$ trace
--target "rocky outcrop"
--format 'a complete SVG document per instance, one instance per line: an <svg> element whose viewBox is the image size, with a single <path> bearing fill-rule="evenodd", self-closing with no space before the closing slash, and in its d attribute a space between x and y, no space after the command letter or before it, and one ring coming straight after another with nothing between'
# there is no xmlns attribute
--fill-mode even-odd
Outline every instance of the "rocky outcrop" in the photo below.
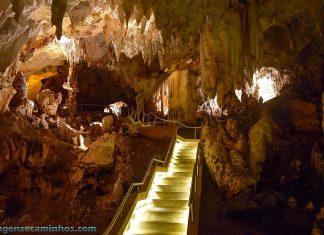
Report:
<svg viewBox="0 0 324 235"><path fill-rule="evenodd" d="M58 108L62 100L62 96L61 93L59 93L57 94L48 89L44 89L46 90L42 90L37 96L37 103L40 111L44 113L49 116L55 116L57 113Z"/></svg>
<svg viewBox="0 0 324 235"><path fill-rule="evenodd" d="M231 198L243 191L248 187L255 185L255 181L251 176L246 162L247 148L247 141L239 130L234 120L228 121L225 127L223 123L214 123L209 121L209 124L203 126L202 137L203 148L207 166L211 174L212 178L216 183L219 189L227 198Z"/></svg>
<svg viewBox="0 0 324 235"><path fill-rule="evenodd" d="M10 101L14 95L15 95L16 91L13 87L7 87L0 90L0 113L2 113L7 112Z"/></svg>
<svg viewBox="0 0 324 235"><path fill-rule="evenodd" d="M230 92L225 95L224 94L223 101L223 110L226 110L229 117L231 117L237 114L242 110L242 105L237 97L234 92ZM251 100L251 99L252 98L248 99Z"/></svg>
<svg viewBox="0 0 324 235"><path fill-rule="evenodd" d="M267 145L272 142L273 134L272 128L270 120L266 117L262 117L257 123L253 125L253 126L249 132L249 159L250 169L254 177L257 182L259 181L263 165L266 159L267 151Z"/></svg>
<svg viewBox="0 0 324 235"><path fill-rule="evenodd" d="M123 122L119 131L124 135L132 137L136 137L137 136L139 132L137 126L133 121L128 118L129 119L127 119Z"/></svg>
<svg viewBox="0 0 324 235"><path fill-rule="evenodd" d="M113 121L113 116L109 115L107 116L105 116L102 120L103 127L102 125L102 127L105 132L113 130L112 129L113 123L114 119Z"/></svg>
<svg viewBox="0 0 324 235"><path fill-rule="evenodd" d="M20 72L18 72L12 84L14 89L17 91L15 95L12 98L10 102L10 107L16 107L22 104L27 97L27 88L26 79L24 75Z"/></svg>
<svg viewBox="0 0 324 235"><path fill-rule="evenodd" d="M93 168L96 170L106 169L106 170L111 168L114 166L115 156L115 136L107 133L94 142L93 142L85 156L81 159L81 163L89 167L89 168Z"/></svg>
<svg viewBox="0 0 324 235"><path fill-rule="evenodd" d="M35 106L35 104L32 100L26 99L17 107L16 107L15 111L22 115L23 116L25 116L32 117Z"/></svg>

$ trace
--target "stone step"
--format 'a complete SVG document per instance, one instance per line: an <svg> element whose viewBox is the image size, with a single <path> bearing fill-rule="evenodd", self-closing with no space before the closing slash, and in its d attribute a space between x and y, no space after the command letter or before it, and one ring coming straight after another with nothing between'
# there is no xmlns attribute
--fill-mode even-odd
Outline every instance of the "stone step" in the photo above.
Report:
<svg viewBox="0 0 324 235"><path fill-rule="evenodd" d="M162 185L173 184L171 185L191 184L191 178L189 177L161 177L157 182L157 184Z"/></svg>
<svg viewBox="0 0 324 235"><path fill-rule="evenodd" d="M162 184L156 185L158 184L153 184L152 186L152 190L156 192L187 192L188 190L188 186L190 187L190 185L182 185L183 184L179 185L160 185Z"/></svg>
<svg viewBox="0 0 324 235"><path fill-rule="evenodd" d="M192 178L192 172L167 172L166 176L177 177L187 177Z"/></svg>
<svg viewBox="0 0 324 235"><path fill-rule="evenodd" d="M194 166L194 162L170 162L169 167L171 166L172 167L192 167Z"/></svg>
<svg viewBox="0 0 324 235"><path fill-rule="evenodd" d="M188 201L190 196L190 189L194 165L195 165L198 142L183 142L177 141L173 154L168 165L167 172L157 172L154 177L149 193L146 199L138 202L132 215L126 230L123 234L132 235L136 234L141 235L175 235L186 234L187 230L187 224L189 213Z"/></svg>
<svg viewBox="0 0 324 235"><path fill-rule="evenodd" d="M169 162L174 163L193 163L194 164L196 160L197 159L190 159L186 158L188 159L180 158L181 159L177 158L175 159L171 159L171 161Z"/></svg>
<svg viewBox="0 0 324 235"><path fill-rule="evenodd" d="M144 220L147 221L156 221L174 223L181 223L188 219L188 214L184 212L168 212L150 211L145 211L141 212L141 217L146 219Z"/></svg>
<svg viewBox="0 0 324 235"><path fill-rule="evenodd" d="M143 221L138 224L138 228L141 228L133 233L135 234L139 234L166 233L174 232L183 233L187 231L187 229L186 224L180 223L158 222L160 221Z"/></svg>
<svg viewBox="0 0 324 235"><path fill-rule="evenodd" d="M184 200L166 199L152 199L152 204L153 206L162 207L167 207L167 208L171 207L180 208L184 208L188 206L188 200Z"/></svg>
<svg viewBox="0 0 324 235"><path fill-rule="evenodd" d="M176 160L181 159L191 159L195 160L196 158L196 156L190 155L185 156L187 155L182 155L180 156L174 156L172 159Z"/></svg>
<svg viewBox="0 0 324 235"><path fill-rule="evenodd" d="M168 172L188 172L192 173L193 169L193 167L189 168L168 168Z"/></svg>
<svg viewBox="0 0 324 235"><path fill-rule="evenodd" d="M151 199L156 199L173 200L188 200L190 192L151 192L148 197Z"/></svg>

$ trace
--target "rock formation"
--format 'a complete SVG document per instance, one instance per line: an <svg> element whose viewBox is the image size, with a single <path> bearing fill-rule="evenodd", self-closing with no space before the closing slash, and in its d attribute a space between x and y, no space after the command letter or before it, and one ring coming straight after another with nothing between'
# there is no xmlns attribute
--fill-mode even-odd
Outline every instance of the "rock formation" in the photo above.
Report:
<svg viewBox="0 0 324 235"><path fill-rule="evenodd" d="M8 109L9 103L12 97L15 95L16 91L13 87L7 87L0 90L0 92L1 101L0 102L0 113L3 113L7 111Z"/></svg>
<svg viewBox="0 0 324 235"><path fill-rule="evenodd" d="M45 114L49 116L53 116L57 114L57 111L60 104L62 100L62 96L61 93L57 94L48 89L45 89L38 94L37 99L37 103L39 107L40 110Z"/></svg>
<svg viewBox="0 0 324 235"><path fill-rule="evenodd" d="M87 153L81 160L82 164L84 164L88 166L88 168L107 169L108 169L112 168L114 164L115 152L115 138L114 136L109 134L105 134L93 143Z"/></svg>
<svg viewBox="0 0 324 235"><path fill-rule="evenodd" d="M249 153L249 163L251 172L257 182L259 181L263 166L266 159L267 152L267 148L268 144L272 142L273 136L271 122L268 117L262 117L258 122L253 125L249 132L249 144L250 148Z"/></svg>
<svg viewBox="0 0 324 235"><path fill-rule="evenodd" d="M246 138L237 125L237 121L231 119L224 123L220 122L218 123L211 119L210 121L203 126L202 138L205 157L207 165L213 179L217 184L222 194L228 198L232 198L246 189L251 186L253 187L257 181L252 176L247 163L248 144Z"/></svg>

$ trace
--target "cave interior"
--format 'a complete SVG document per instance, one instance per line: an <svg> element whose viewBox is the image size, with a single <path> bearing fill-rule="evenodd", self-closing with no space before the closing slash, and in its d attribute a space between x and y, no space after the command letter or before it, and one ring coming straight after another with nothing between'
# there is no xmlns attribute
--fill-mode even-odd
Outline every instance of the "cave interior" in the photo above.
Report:
<svg viewBox="0 0 324 235"><path fill-rule="evenodd" d="M324 234L324 1L319 0L32 0L0 0L0 226L93 226L97 229L90 234L106 234L132 184L145 178L151 159L167 160L171 150L167 173L154 174L169 184L167 189L153 183L151 188L155 187L152 205L159 204L161 208L178 208L193 197L198 209L191 224L187 214L179 221L171 216L179 211L162 215L148 210L128 224L124 234L149 234L154 230L156 234L283 235ZM186 178L168 177L169 171L184 174L194 165L179 159L189 153L196 153L195 161L201 172ZM197 193L188 182L188 193L178 192L180 183L196 178L201 179ZM181 137L195 142L186 143Z"/></svg>

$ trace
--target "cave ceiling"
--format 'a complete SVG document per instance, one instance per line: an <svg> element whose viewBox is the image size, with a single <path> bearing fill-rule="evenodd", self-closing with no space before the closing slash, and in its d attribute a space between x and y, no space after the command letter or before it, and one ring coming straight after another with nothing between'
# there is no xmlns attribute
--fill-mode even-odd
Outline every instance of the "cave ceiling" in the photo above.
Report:
<svg viewBox="0 0 324 235"><path fill-rule="evenodd" d="M202 88L208 96L213 97L216 93L222 95L233 89L242 87L247 74L261 66L271 66L284 69L295 64L304 50L314 43L314 52L322 56L323 46L318 49L318 45L323 45L324 0L291 0L287 1L273 0L151 0L13 0L1 0L0 5L0 71L4 78L9 66L20 66L20 70L29 73L49 65L60 65L65 60L77 62L84 61L91 65L125 71L120 59L125 56L131 59L140 55L143 59L144 64L153 65L158 61L159 66L153 66L156 72L171 71L187 68L201 72L202 79Z"/></svg>

